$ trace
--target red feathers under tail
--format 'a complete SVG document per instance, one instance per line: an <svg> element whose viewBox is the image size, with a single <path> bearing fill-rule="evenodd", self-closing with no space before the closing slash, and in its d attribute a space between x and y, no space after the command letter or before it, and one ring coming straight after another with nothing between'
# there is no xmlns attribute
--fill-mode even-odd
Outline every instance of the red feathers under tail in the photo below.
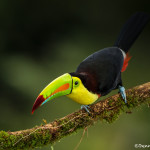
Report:
<svg viewBox="0 0 150 150"><path fill-rule="evenodd" d="M127 53L125 58L124 61L123 66L121 72L124 72L126 69L128 65L128 63L131 58L132 57L128 54L130 53Z"/></svg>

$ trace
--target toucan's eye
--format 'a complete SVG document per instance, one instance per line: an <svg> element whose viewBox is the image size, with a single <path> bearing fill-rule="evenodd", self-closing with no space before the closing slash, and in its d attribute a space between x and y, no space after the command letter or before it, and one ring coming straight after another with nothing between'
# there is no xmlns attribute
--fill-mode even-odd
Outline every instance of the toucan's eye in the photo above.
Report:
<svg viewBox="0 0 150 150"><path fill-rule="evenodd" d="M77 81L75 81L75 85L78 85L80 83Z"/></svg>
<svg viewBox="0 0 150 150"><path fill-rule="evenodd" d="M75 87L75 88L79 86L81 82L79 78L75 77L73 77L73 87Z"/></svg>

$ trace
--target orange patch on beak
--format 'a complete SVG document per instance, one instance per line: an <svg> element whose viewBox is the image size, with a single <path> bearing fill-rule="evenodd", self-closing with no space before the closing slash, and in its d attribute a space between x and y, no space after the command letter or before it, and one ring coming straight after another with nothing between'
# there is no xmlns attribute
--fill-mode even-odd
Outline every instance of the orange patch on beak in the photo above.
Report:
<svg viewBox="0 0 150 150"><path fill-rule="evenodd" d="M46 98L48 98L57 93L68 89L69 87L69 83L67 83L61 86L57 89L48 97Z"/></svg>

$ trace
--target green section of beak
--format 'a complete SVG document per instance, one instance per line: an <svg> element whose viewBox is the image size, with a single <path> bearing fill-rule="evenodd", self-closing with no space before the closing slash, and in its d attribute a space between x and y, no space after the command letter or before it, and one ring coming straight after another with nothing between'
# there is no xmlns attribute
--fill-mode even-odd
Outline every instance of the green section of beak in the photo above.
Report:
<svg viewBox="0 0 150 150"><path fill-rule="evenodd" d="M57 97L65 95L70 94L72 90L72 78L70 74L68 73L65 74L57 78L44 88L44 90L40 93L35 102L32 109L32 114L36 108L37 109L40 105L42 105L50 100L51 100Z"/></svg>
<svg viewBox="0 0 150 150"><path fill-rule="evenodd" d="M70 94L72 89L72 78L70 74L67 73L57 78L48 85L45 88L40 94L41 95L43 95L44 99L46 99L42 104L42 105L48 101L57 97L64 95Z"/></svg>

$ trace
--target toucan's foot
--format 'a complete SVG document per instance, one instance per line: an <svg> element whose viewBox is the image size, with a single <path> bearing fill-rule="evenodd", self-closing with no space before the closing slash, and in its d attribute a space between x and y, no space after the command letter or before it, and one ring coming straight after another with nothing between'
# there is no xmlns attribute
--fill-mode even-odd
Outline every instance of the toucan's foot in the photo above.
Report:
<svg viewBox="0 0 150 150"><path fill-rule="evenodd" d="M123 86L119 86L119 91L121 95L125 102L126 104L127 102L126 96L125 89Z"/></svg>
<svg viewBox="0 0 150 150"><path fill-rule="evenodd" d="M84 108L90 115L90 111L87 109L91 108L87 105L81 105L81 109L83 109Z"/></svg>

